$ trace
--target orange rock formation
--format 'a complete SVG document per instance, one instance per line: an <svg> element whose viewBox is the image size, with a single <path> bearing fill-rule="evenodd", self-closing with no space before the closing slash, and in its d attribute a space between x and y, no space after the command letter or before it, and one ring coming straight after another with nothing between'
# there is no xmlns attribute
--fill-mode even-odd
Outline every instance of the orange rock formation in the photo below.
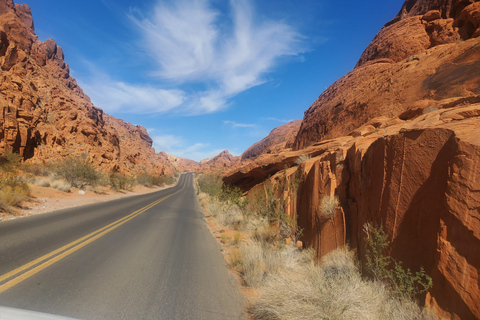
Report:
<svg viewBox="0 0 480 320"><path fill-rule="evenodd" d="M304 229L303 244L314 247L319 257L336 248L347 244L358 252L360 259L364 259L365 249L363 226L367 223L382 225L391 240L390 255L414 271L423 266L432 277L434 284L425 298L425 302L443 316L454 319L480 319L480 183L480 61L480 2L469 0L407 0L396 18L385 25L362 55L355 69L329 87L306 112L292 148L270 154L264 153L253 159L245 159L225 175L224 181L251 192L261 189L264 184L283 179L285 167L289 177L294 175L301 178L296 202L290 204L289 215L298 217L298 223ZM319 207L323 196L339 196L340 203L333 218L325 219ZM303 153L312 158L297 166L296 161Z"/></svg>
<svg viewBox="0 0 480 320"><path fill-rule="evenodd" d="M38 162L59 159L72 155L88 154L95 165L105 171L111 170L124 172L147 171L154 174L173 173L173 168L164 156L157 154L151 147L152 141L143 127L131 125L107 115L100 109L95 107L70 75L69 66L65 63L63 50L51 39L41 43L35 34L33 20L30 9L27 5L14 4L13 0L0 0L0 135L0 154L7 152L18 152L25 160Z"/></svg>

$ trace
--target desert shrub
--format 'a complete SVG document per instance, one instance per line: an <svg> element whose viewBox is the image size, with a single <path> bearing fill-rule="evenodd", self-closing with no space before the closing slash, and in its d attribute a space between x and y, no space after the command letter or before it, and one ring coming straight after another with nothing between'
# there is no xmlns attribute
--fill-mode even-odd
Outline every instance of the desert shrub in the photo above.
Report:
<svg viewBox="0 0 480 320"><path fill-rule="evenodd" d="M137 184L142 185L148 187L160 186L169 185L175 183L176 179L174 176L162 175L152 175L147 173L144 173L137 175L136 180Z"/></svg>
<svg viewBox="0 0 480 320"><path fill-rule="evenodd" d="M32 163L24 162L21 166L21 170L27 173L29 173L35 176L47 176L49 175L51 171L47 165L40 163Z"/></svg>
<svg viewBox="0 0 480 320"><path fill-rule="evenodd" d="M43 177L39 178L37 178L33 179L32 183L38 186L45 187L50 187L51 179L47 177Z"/></svg>
<svg viewBox="0 0 480 320"><path fill-rule="evenodd" d="M251 237L256 241L260 242L269 243L273 244L277 239L277 232L276 228L273 227L267 223L263 223L256 228L255 229L252 233Z"/></svg>
<svg viewBox="0 0 480 320"><path fill-rule="evenodd" d="M85 154L81 156L71 156L58 163L54 170L56 175L63 178L68 182L75 188L81 188L87 185L96 185L100 179L100 175L89 160Z"/></svg>
<svg viewBox="0 0 480 320"><path fill-rule="evenodd" d="M8 152L0 156L0 169L1 169L8 172L19 168L21 162L21 158L19 154L15 153Z"/></svg>
<svg viewBox="0 0 480 320"><path fill-rule="evenodd" d="M236 247L230 251L229 258L227 263L230 269L236 269L241 265L242 261L241 258L240 249Z"/></svg>
<svg viewBox="0 0 480 320"><path fill-rule="evenodd" d="M324 196L321 201L320 205L319 206L320 215L326 219L331 219L334 215L339 204L339 201L337 196Z"/></svg>
<svg viewBox="0 0 480 320"><path fill-rule="evenodd" d="M244 242L240 247L241 271L241 275L246 285L252 287L256 287L260 285L263 281L264 276L265 272L262 262L264 261L264 255L261 243L254 241Z"/></svg>
<svg viewBox="0 0 480 320"><path fill-rule="evenodd" d="M113 172L109 174L109 183L112 189L113 189L117 191L124 190L130 190L133 188L134 184L134 179L125 175L126 174L117 173Z"/></svg>
<svg viewBox="0 0 480 320"><path fill-rule="evenodd" d="M236 245L240 244L243 238L241 233L240 232L236 232L234 235L233 240L230 242L234 245Z"/></svg>
<svg viewBox="0 0 480 320"><path fill-rule="evenodd" d="M231 238L227 235L224 233L222 233L220 239L220 240L223 244L227 244L229 243Z"/></svg>
<svg viewBox="0 0 480 320"><path fill-rule="evenodd" d="M65 192L70 192L72 187L72 186L69 182L64 179L56 179L50 182L50 187Z"/></svg>
<svg viewBox="0 0 480 320"><path fill-rule="evenodd" d="M9 211L10 207L19 206L23 201L27 200L30 196L30 189L27 183L21 179L21 177L12 176L1 180L0 183L0 209L4 211Z"/></svg>
<svg viewBox="0 0 480 320"><path fill-rule="evenodd" d="M244 219L241 211L238 206L223 202L217 200L204 193L200 193L199 197L204 205L205 209L211 216L215 218L220 225L228 227L233 229L238 230L242 229L244 223Z"/></svg>
<svg viewBox="0 0 480 320"><path fill-rule="evenodd" d="M395 294L413 299L417 295L426 292L432 285L432 279L425 271L422 266L419 271L414 273L408 268L405 270L402 266L402 262L395 262L386 252L389 245L388 237L381 226L375 227L369 224L365 224L364 229L366 236L366 251L365 255L366 261L365 265L367 272L371 274L375 279L387 283Z"/></svg>
<svg viewBox="0 0 480 320"><path fill-rule="evenodd" d="M217 200L220 196L223 188L223 183L219 175L211 174L204 174L200 176L199 176L197 180L200 191L205 193L212 197L217 198Z"/></svg>
<svg viewBox="0 0 480 320"><path fill-rule="evenodd" d="M318 266L311 263L302 263L297 260L294 268L283 269L279 272L269 273L261 287L261 296L253 302L249 311L255 319L356 319L423 319L422 310L411 300L392 297L386 287L380 282L367 281L363 279L354 261L353 253L346 250L336 250L323 257Z"/></svg>
<svg viewBox="0 0 480 320"><path fill-rule="evenodd" d="M300 183L300 179L297 174L287 177L287 169L285 166L283 173L283 177L279 178L276 183L266 183L263 188L259 190L252 196L252 200L248 207L253 214L266 218L271 222L275 222L278 226L280 241L290 237L294 246L296 245L297 241L303 233L303 229L298 226L298 217L294 212L293 217L287 214L287 206L293 203L294 209L297 200L296 196Z"/></svg>

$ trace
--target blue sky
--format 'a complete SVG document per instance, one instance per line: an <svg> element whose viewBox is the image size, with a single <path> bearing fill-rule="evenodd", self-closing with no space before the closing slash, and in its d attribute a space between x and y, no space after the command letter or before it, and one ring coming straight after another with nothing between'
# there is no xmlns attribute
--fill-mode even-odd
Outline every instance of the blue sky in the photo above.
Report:
<svg viewBox="0 0 480 320"><path fill-rule="evenodd" d="M263 138L274 128L289 121L303 118L303 113L328 86L353 68L364 49L383 25L395 16L404 0L345 1L341 2L318 0L138 0L89 0L75 1L53 0L23 0L16 3L27 3L32 9L36 31L41 41L52 37L63 49L72 74L97 107L114 116L145 127L153 139L155 150L198 161L215 155L225 149L236 155Z"/></svg>

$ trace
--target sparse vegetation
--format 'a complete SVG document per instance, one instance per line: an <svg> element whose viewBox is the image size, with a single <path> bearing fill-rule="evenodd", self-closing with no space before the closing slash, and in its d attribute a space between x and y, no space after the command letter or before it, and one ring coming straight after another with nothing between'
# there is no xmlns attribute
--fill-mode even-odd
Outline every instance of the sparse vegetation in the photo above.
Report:
<svg viewBox="0 0 480 320"><path fill-rule="evenodd" d="M135 180L133 178L121 173L111 172L109 175L109 183L112 189L117 190L115 191L126 190L130 190L133 188Z"/></svg>
<svg viewBox="0 0 480 320"><path fill-rule="evenodd" d="M85 154L81 156L71 156L62 161L58 163L54 170L55 174L59 177L63 178L75 188L82 188L87 185L95 186L99 182L100 178L100 174L93 166L88 158Z"/></svg>
<svg viewBox="0 0 480 320"><path fill-rule="evenodd" d="M27 183L17 176L11 176L1 180L0 183L0 210L8 212L10 211L11 207L19 206L23 201L27 200L30 196L30 189Z"/></svg>
<svg viewBox="0 0 480 320"><path fill-rule="evenodd" d="M233 229L234 221L239 221L240 227L247 235L243 237L240 232L235 233L232 239L224 233L219 236L220 242L224 244L228 266L237 271L245 286L253 288L259 292L259 297L250 302L249 312L253 319L431 319L435 319L420 308L414 300L414 295L431 286L431 281L422 269L416 274L402 268L400 263L394 263L391 259L384 256L384 250L389 244L383 231L371 229L370 266L380 276L371 278L362 276L355 252L344 249L338 249L325 256L316 265L313 249L300 249L284 245L287 236L295 240L302 230L289 233L284 230L291 230L297 227L296 219L291 219L289 213L296 215L294 210L300 179L296 174L288 176L286 168L283 175L273 183L266 183L248 198L223 186L219 177L206 176L198 182L209 195L200 191L199 198L209 214L217 220L220 225ZM324 196L318 210L324 218L331 219L339 206L338 196ZM238 199L243 199L243 209L239 208Z"/></svg>
<svg viewBox="0 0 480 320"><path fill-rule="evenodd" d="M72 187L72 185L67 181L63 179L56 179L51 182L50 183L50 187L59 190L63 192L70 192Z"/></svg>
<svg viewBox="0 0 480 320"><path fill-rule="evenodd" d="M270 273L265 279L261 289L261 296L252 305L250 312L254 319L268 320L273 319L421 319L427 318L418 305L411 300L398 298L391 295L387 287L380 282L371 281L363 279L354 261L353 252L346 250L336 250L323 257L317 267L310 261L301 261L298 257L302 252L291 252L283 259L290 259L290 268L284 268L279 272Z"/></svg>
<svg viewBox="0 0 480 320"><path fill-rule="evenodd" d="M130 176L123 173L113 172L109 174L105 174L96 169L86 154L79 156L72 155L62 160L40 163L23 162L19 154L15 153L6 153L0 156L0 210L12 212L11 208L20 206L22 202L30 198L30 189L27 182L37 186L53 188L65 192L71 192L71 188L77 188L98 193L103 192L102 187L110 187L116 191L125 190L132 190L135 185L138 184L150 187L174 184L178 175L178 171L174 174L177 176L154 175L143 172L136 176Z"/></svg>
<svg viewBox="0 0 480 320"><path fill-rule="evenodd" d="M174 176L160 175L152 175L144 172L138 175L137 174L136 180L137 184L149 187L159 186L160 187L166 185L170 185L175 183L176 179Z"/></svg>
<svg viewBox="0 0 480 320"><path fill-rule="evenodd" d="M402 266L402 262L396 262L385 252L389 246L388 236L384 232L382 227L375 227L369 224L364 224L364 231L366 234L366 255L365 253L366 262L365 266L367 271L371 274L374 279L384 282L390 286L392 292L400 296L406 296L409 298L414 299L416 295L426 292L432 285L432 277L428 276L422 266L415 274L408 268L405 270Z"/></svg>
<svg viewBox="0 0 480 320"><path fill-rule="evenodd" d="M223 186L223 182L221 180L219 175L211 174L204 174L197 178L197 180L198 186L200 191L205 193L214 198L219 198L222 191Z"/></svg>
<svg viewBox="0 0 480 320"><path fill-rule="evenodd" d="M230 237L228 235L224 234L222 234L221 237L221 242L224 244L228 244L230 241Z"/></svg>
<svg viewBox="0 0 480 320"><path fill-rule="evenodd" d="M324 219L332 219L336 211L336 209L339 205L339 201L337 196L324 196L321 201L320 205L319 206L319 211L322 217L326 218Z"/></svg>
<svg viewBox="0 0 480 320"><path fill-rule="evenodd" d="M4 153L6 154L0 156L0 169L7 172L11 172L14 170L19 168L21 159L20 155L16 153Z"/></svg>
<svg viewBox="0 0 480 320"><path fill-rule="evenodd" d="M242 234L240 232L236 232L234 235L233 240L230 242L234 245L239 245L241 242L243 238Z"/></svg>

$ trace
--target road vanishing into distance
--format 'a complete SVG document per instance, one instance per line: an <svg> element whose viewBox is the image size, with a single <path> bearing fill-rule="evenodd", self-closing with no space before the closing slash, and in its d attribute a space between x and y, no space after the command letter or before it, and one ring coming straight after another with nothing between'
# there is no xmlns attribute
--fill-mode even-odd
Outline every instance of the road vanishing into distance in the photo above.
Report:
<svg viewBox="0 0 480 320"><path fill-rule="evenodd" d="M233 277L228 272L218 244L206 226L201 208L196 198L192 173L181 175L176 186L149 194L136 196L39 215L0 223L0 306L30 310L81 319L244 319L244 309L241 295Z"/></svg>

